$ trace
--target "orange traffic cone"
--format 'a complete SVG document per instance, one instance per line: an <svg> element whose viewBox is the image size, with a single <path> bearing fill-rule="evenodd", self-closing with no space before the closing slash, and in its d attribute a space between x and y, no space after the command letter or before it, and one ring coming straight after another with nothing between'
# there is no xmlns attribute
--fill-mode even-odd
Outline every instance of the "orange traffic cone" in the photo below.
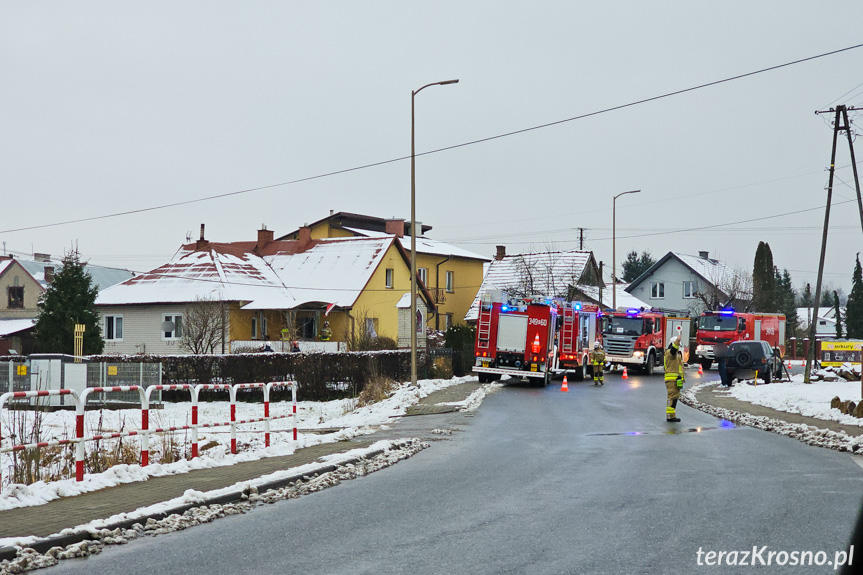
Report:
<svg viewBox="0 0 863 575"><path fill-rule="evenodd" d="M567 392L569 391L568 388L567 376L565 375L564 374L563 382L561 390L563 392Z"/></svg>
<svg viewBox="0 0 863 575"><path fill-rule="evenodd" d="M789 369L793 368L792 367L792 363L791 360L788 360L787 367Z"/></svg>
<svg viewBox="0 0 863 575"><path fill-rule="evenodd" d="M703 375L703 367L699 362L698 371L698 376Z"/></svg>
<svg viewBox="0 0 863 575"><path fill-rule="evenodd" d="M628 379L627 367L625 365L624 367L622 377L622 379Z"/></svg>

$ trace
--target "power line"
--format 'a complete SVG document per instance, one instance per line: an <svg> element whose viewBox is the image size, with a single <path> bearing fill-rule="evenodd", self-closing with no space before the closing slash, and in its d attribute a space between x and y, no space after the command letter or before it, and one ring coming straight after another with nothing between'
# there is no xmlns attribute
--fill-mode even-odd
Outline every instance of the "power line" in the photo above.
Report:
<svg viewBox="0 0 863 575"><path fill-rule="evenodd" d="M863 47L863 43L852 46L780 64L671 92L592 112L534 126L415 154L415 156L424 156L521 134L619 110L698 90L821 58ZM0 233L9 233L32 230L136 214L245 194L258 191L296 184L384 165L409 159L411 155L333 171L321 174L274 184L161 205L47 224L0 230Z"/></svg>

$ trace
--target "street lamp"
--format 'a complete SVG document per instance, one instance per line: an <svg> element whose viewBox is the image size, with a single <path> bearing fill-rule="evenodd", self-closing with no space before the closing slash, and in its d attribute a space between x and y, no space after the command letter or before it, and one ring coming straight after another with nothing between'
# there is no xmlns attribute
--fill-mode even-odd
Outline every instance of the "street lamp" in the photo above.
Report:
<svg viewBox="0 0 863 575"><path fill-rule="evenodd" d="M417 382L417 328L416 324L417 296L416 244L415 192L415 138L414 103L415 95L429 86L453 84L458 83L459 79L455 79L427 84L416 90L412 91L411 112L411 309L411 381L414 386Z"/></svg>
<svg viewBox="0 0 863 575"><path fill-rule="evenodd" d="M640 193L642 190L633 190L618 194L613 197L613 245L612 268L612 307L615 311L617 309L616 302L616 227L616 199L622 195Z"/></svg>

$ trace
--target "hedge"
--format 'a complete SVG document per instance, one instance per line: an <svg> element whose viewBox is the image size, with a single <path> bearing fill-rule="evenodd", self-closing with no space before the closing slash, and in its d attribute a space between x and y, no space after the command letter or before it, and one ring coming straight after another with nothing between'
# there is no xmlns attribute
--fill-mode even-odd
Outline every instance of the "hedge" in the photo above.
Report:
<svg viewBox="0 0 863 575"><path fill-rule="evenodd" d="M371 379L382 376L397 381L410 380L410 352L406 350L391 351L312 353L258 353L219 355L106 355L89 357L90 362L123 363L161 363L163 367L162 384L239 383L296 380L299 385L298 398L304 401L320 401L357 396ZM162 392L165 400L188 400L188 392ZM277 401L290 398L290 391L276 388L270 399ZM224 398L224 392L214 391L205 396L201 394L201 400ZM419 354L418 363L425 372L426 354ZM251 395L261 393L255 390L239 390Z"/></svg>

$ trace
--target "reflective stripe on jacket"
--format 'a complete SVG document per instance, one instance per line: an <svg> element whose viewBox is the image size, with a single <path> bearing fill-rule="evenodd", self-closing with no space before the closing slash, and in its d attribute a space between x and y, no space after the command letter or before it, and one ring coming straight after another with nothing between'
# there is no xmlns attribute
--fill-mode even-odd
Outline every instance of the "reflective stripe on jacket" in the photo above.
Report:
<svg viewBox="0 0 863 575"><path fill-rule="evenodd" d="M681 353L678 349L673 355L671 349L667 349L664 357L665 375L665 380L676 380L679 378L684 378L684 367L682 351Z"/></svg>

